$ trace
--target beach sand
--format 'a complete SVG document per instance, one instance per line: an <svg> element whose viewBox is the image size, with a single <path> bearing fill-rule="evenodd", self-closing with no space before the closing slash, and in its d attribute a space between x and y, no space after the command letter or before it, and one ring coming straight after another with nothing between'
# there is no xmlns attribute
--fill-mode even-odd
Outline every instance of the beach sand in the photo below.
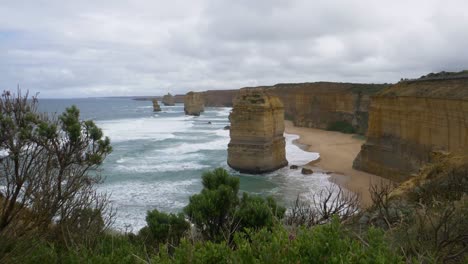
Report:
<svg viewBox="0 0 468 264"><path fill-rule="evenodd" d="M366 141L363 138L356 135L311 128L295 127L291 121L285 121L285 132L291 134L296 134L300 136L296 143L305 146L306 151L317 152L320 154L320 159L307 164L313 169L315 167L331 174L330 180L350 191L355 192L360 194L362 198L362 204L364 207L371 204L371 200L369 190L371 184L389 183L389 180L380 177L375 175L353 169L352 167L353 161L361 149L361 145Z"/></svg>

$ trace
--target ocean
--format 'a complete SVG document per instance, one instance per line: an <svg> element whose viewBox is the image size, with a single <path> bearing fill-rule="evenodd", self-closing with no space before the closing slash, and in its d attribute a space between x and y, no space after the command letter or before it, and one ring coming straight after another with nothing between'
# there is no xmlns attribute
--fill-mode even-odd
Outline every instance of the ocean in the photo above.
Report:
<svg viewBox="0 0 468 264"><path fill-rule="evenodd" d="M259 175L242 174L230 169L227 163L227 145L229 141L229 131L223 128L229 124L228 118L231 108L206 108L204 113L199 117L185 116L182 103L171 106L164 106L160 103L162 111L154 114L151 101L138 101L125 98L89 98L87 99L39 99L39 108L40 112L61 113L67 107L75 105L79 108L83 119L93 119L111 141L114 150L107 158L102 167L102 174L105 178L104 182L98 186L99 191L110 193L113 205L117 211L114 225L114 229L136 232L145 225L145 217L148 210L156 209L166 212L180 212L187 203L190 196L201 191L201 176L203 172L219 167L226 168L231 174L240 178L240 191L263 196L274 196L282 205L289 206L299 194L303 199L311 199L313 193L329 183L327 174L315 171L312 175L302 175L300 170L290 170L289 166L271 173ZM286 134L286 153L289 164L303 165L319 157L318 153L304 151L292 142L299 136Z"/></svg>

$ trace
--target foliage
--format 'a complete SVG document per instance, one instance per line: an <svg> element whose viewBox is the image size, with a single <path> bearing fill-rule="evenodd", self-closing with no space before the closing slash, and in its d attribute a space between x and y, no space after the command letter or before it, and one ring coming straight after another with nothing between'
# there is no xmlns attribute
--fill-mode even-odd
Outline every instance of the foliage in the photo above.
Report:
<svg viewBox="0 0 468 264"><path fill-rule="evenodd" d="M465 197L461 200L456 202L450 201L441 202L435 201L428 205L421 204L413 208L413 213L408 215L401 224L393 230L390 230L389 235L395 245L403 249L406 255L416 259L420 262L427 262L433 260L438 263L461 262L468 256L468 197Z"/></svg>
<svg viewBox="0 0 468 264"><path fill-rule="evenodd" d="M11 241L0 241L0 249L5 246L9 249L5 251L0 251L0 263L98 263L142 263L147 257L147 253L143 244L131 242L128 236L124 235L114 235L105 234L97 236L97 242L90 245L82 243L66 247L59 243L46 241L42 239L35 238L29 239L22 238Z"/></svg>
<svg viewBox="0 0 468 264"><path fill-rule="evenodd" d="M154 240L158 243L168 243L168 242L172 245L177 245L182 237L187 232L191 225L185 220L183 213L175 214L169 214L156 210L148 211L146 218L147 226L138 233L142 236L148 236L145 238L150 240L150 241Z"/></svg>
<svg viewBox="0 0 468 264"><path fill-rule="evenodd" d="M311 229L302 228L293 233L289 232L281 226L277 226L271 231L264 229L257 231L251 230L247 233L237 233L235 239L235 248L231 248L223 242L216 244L209 242L199 242L191 243L185 240L172 256L161 253L154 261L158 263L234 263L311 263L403 263L402 258L390 250L384 240L382 231L375 229L370 229L363 238L354 237L346 232L336 219L332 223Z"/></svg>
<svg viewBox="0 0 468 264"><path fill-rule="evenodd" d="M190 197L190 203L183 209L190 220L207 240L220 241L224 240L231 241L234 233L245 228L250 228L259 229L265 227L271 228L277 220L283 218L286 209L278 205L274 199L270 198L265 199L244 193L240 202L238 197L239 185L239 179L229 175L227 171L221 168L212 171L204 173L202 177L203 187L201 193Z"/></svg>
<svg viewBox="0 0 468 264"><path fill-rule="evenodd" d="M335 121L337 122L330 123L327 128L327 130L332 131L343 132L341 133L351 134L356 133L356 129L348 122L344 121Z"/></svg>
<svg viewBox="0 0 468 264"><path fill-rule="evenodd" d="M230 231L231 225L230 221L235 209L238 204L239 179L235 177L230 176L226 170L219 168L212 171L204 173L202 177L203 188L200 194L190 196L189 203L183 210L191 222L195 224L205 238L212 240L222 240Z"/></svg>
<svg viewBox="0 0 468 264"><path fill-rule="evenodd" d="M0 185L5 187L0 190L0 234L7 236L13 234L17 236L32 231L50 235L52 230L63 239L72 237L74 233L80 233L73 240L100 232L108 222L109 205L107 196L95 192L95 186L102 181L97 169L112 148L109 140L92 121L81 121L78 109L74 106L67 108L65 112L56 118L38 112L37 107L38 101L36 97L22 96L20 91L15 95L7 91L2 94L0 101L0 150L4 150L7 154L0 157Z"/></svg>
<svg viewBox="0 0 468 264"><path fill-rule="evenodd" d="M286 209L282 207L277 205L276 201L273 198L269 197L266 200L260 197L248 195L247 193L244 193L242 198L240 202L240 205L236 212L235 216L239 224L239 231L246 228L253 229L259 229L265 227L271 229L277 220L282 219L285 213Z"/></svg>

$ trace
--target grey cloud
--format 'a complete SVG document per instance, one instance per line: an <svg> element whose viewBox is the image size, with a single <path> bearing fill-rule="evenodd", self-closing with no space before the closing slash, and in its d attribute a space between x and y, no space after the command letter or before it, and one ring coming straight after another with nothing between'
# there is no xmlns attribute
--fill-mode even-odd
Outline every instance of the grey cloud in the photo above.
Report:
<svg viewBox="0 0 468 264"><path fill-rule="evenodd" d="M467 69L468 20L464 14L468 7L468 2L459 0L393 1L387 3L369 0L335 1L282 0L236 1L219 0L169 1L75 1L66 3L56 0L41 0L33 1L18 0L4 2L0 7L0 89L14 88L18 82L23 88L41 92L43 97L56 97L163 94L167 92L180 93L192 90L239 88L243 86L271 84L280 82L332 81L377 82L396 82L402 77L416 77L431 71Z"/></svg>

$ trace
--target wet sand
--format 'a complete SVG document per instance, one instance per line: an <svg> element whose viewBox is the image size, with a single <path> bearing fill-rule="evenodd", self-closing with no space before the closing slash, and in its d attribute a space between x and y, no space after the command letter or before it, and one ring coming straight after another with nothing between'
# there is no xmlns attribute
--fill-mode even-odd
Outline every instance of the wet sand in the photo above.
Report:
<svg viewBox="0 0 468 264"><path fill-rule="evenodd" d="M349 190L360 194L362 198L362 205L367 206L371 204L371 200L369 190L370 184L379 184L382 182L388 182L388 180L375 175L353 169L352 167L354 159L360 151L361 146L365 141L363 138L356 135L311 128L295 127L291 121L285 121L285 132L291 134L297 134L300 138L295 142L299 144L308 151L320 153L320 159L307 164L312 168L318 168L330 174L330 180Z"/></svg>

